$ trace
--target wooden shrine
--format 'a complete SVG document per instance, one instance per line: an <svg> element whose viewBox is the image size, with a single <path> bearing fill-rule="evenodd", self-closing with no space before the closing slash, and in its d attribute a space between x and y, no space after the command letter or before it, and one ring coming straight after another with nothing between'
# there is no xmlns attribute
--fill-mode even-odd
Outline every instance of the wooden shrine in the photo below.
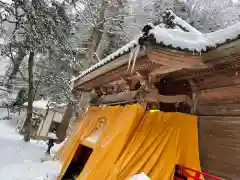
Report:
<svg viewBox="0 0 240 180"><path fill-rule="evenodd" d="M92 92L90 104L95 105L114 105L144 102L157 104L161 111L170 112L175 112L175 111L197 115L199 118L199 140L201 163L203 170L208 173L224 178L233 180L240 178L240 92L240 42L239 37L232 40L228 40L224 43L200 53L190 51L172 47L160 45L152 41L145 42L145 48L141 48L136 60L136 63L132 72L128 70L129 57L132 50L137 45L134 45L124 52L115 53L114 56L109 56L107 60L104 60L96 66L87 71L75 80L75 90L85 92Z"/></svg>

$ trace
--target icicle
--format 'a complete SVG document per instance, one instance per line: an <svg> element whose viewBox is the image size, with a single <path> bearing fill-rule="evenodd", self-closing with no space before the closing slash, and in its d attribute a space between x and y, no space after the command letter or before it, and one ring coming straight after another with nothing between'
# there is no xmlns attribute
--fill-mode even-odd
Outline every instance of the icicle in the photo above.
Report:
<svg viewBox="0 0 240 180"><path fill-rule="evenodd" d="M131 50L128 62L128 66L127 71L128 72L130 68L132 59L135 52L135 48Z"/></svg>
<svg viewBox="0 0 240 180"><path fill-rule="evenodd" d="M140 51L140 45L137 45L136 50L134 54L133 65L132 64L131 75L135 67L137 57Z"/></svg>

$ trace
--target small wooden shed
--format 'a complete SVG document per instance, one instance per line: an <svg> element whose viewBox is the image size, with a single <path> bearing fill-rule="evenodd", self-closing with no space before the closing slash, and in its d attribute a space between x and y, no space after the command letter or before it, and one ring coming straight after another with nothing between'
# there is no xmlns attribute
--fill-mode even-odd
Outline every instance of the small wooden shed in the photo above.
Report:
<svg viewBox="0 0 240 180"><path fill-rule="evenodd" d="M63 115L64 115L66 105L64 104L57 104L53 102L49 102L48 100L39 100L33 102L33 108L32 127L32 138L41 139L45 139L50 131L51 133L53 129L57 129L60 124L61 124ZM27 107L28 103L27 102L23 105ZM26 120L24 120L23 125L25 121Z"/></svg>
<svg viewBox="0 0 240 180"><path fill-rule="evenodd" d="M80 76L75 79L75 84L74 89L83 92L91 92L92 96L91 105L101 105L130 104L136 102L145 102L151 104L155 104L161 111L168 112L182 112L188 114L193 114L198 116L199 133L199 140L201 164L203 171L224 178L234 180L240 179L240 72L240 24L236 24L225 29L207 34L203 34L170 12L170 16L173 16L169 20L173 26L170 27L165 24L155 26L151 25L146 25L143 29L142 35L95 65L83 72Z"/></svg>

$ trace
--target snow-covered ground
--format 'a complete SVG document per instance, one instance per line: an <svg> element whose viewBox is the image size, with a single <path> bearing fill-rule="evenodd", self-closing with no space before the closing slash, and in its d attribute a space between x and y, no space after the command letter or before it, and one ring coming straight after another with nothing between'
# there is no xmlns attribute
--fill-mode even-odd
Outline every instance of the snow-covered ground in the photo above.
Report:
<svg viewBox="0 0 240 180"><path fill-rule="evenodd" d="M3 180L55 180L61 168L60 163L58 162L48 161L42 162L43 159L47 159L45 153L47 147L46 142L42 141L36 141L32 140L29 142L24 142L22 136L16 131L17 123L18 118L23 118L20 116L13 116L11 120L1 120L7 113L2 109L0 109L0 179ZM55 146L52 150L53 153L58 150L59 146Z"/></svg>

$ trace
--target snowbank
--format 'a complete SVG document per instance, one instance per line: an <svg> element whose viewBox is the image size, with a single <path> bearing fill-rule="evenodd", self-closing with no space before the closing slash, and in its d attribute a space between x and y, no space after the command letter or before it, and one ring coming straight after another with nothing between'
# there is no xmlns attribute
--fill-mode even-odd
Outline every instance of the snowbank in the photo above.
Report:
<svg viewBox="0 0 240 180"><path fill-rule="evenodd" d="M0 152L0 180L56 180L60 170L61 170L61 166L59 162L47 161L46 160L53 159L54 155L63 144L55 145L54 146L51 151L51 156L46 157L45 152L47 148L46 141L31 140L28 142L23 141L23 137L16 132L17 123L19 116L15 116L10 120L0 120L0 147L1 145ZM0 109L0 115L4 115L6 112ZM46 162L41 162L44 157Z"/></svg>
<svg viewBox="0 0 240 180"><path fill-rule="evenodd" d="M2 169L0 171L0 179L3 180L56 180L61 170L61 166L60 162L56 161L55 162L51 161L47 161L42 163L36 162L28 162L21 164L14 164L8 165Z"/></svg>

